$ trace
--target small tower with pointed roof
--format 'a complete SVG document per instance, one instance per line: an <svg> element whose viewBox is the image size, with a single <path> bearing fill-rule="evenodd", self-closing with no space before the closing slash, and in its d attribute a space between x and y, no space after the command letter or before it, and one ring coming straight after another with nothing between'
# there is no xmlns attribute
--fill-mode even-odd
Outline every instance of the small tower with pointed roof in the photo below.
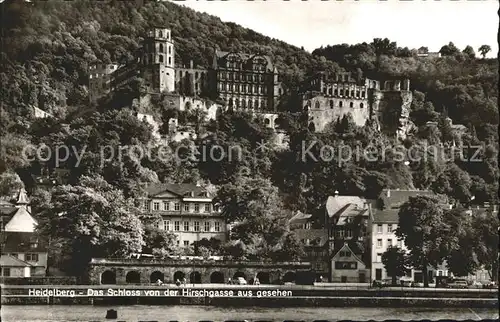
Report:
<svg viewBox="0 0 500 322"><path fill-rule="evenodd" d="M27 210L27 211L31 213L31 209L29 205L29 199L28 199L26 190L23 188L22 187L19 191L15 206L18 208L23 208Z"/></svg>

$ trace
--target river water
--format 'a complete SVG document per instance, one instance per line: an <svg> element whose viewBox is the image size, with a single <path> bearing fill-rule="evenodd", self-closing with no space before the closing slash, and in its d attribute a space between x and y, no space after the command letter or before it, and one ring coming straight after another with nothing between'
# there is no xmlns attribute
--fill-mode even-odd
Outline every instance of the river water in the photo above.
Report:
<svg viewBox="0 0 500 322"><path fill-rule="evenodd" d="M215 321L238 320L247 320L251 321L262 320L272 321L297 320L305 321L324 320L332 321L349 319L354 320L383 320L394 319L405 320L424 319L437 320L441 319L458 320L470 319L474 320L487 319L498 319L499 315L497 309L439 308L350 308L325 308L315 307L299 308L295 307L287 308L266 308L256 307L234 308L226 308L207 306L147 306L143 305L129 306L116 306L110 307L102 306L72 305L68 306L58 305L51 306L39 305L24 305L20 306L4 305L1 308L1 321L18 322L26 321L34 322L91 321L104 321L108 309L115 309L118 313L118 321L188 321L192 322L204 320Z"/></svg>

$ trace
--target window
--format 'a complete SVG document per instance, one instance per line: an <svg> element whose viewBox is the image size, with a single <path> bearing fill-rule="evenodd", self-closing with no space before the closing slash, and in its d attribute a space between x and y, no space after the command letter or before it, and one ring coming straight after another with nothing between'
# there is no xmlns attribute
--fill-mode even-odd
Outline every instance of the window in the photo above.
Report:
<svg viewBox="0 0 500 322"><path fill-rule="evenodd" d="M354 107L354 103L352 102L350 102L350 108L353 108Z"/></svg>
<svg viewBox="0 0 500 322"><path fill-rule="evenodd" d="M180 209L180 204L179 203L175 203L174 206L175 211L179 211Z"/></svg>
<svg viewBox="0 0 500 322"><path fill-rule="evenodd" d="M32 262L37 262L38 260L38 254L29 254L29 253L25 255L25 261Z"/></svg>
<svg viewBox="0 0 500 322"><path fill-rule="evenodd" d="M3 268L3 276L9 277L11 276L10 272L10 268Z"/></svg>
<svg viewBox="0 0 500 322"><path fill-rule="evenodd" d="M332 95L332 88L330 88L332 87L328 88L328 94L331 95Z"/></svg>
<svg viewBox="0 0 500 322"><path fill-rule="evenodd" d="M340 257L349 257L351 256L351 252L349 251L341 251L340 253Z"/></svg>
<svg viewBox="0 0 500 322"><path fill-rule="evenodd" d="M194 206L195 212L199 212L200 206L199 208L199 204L195 204Z"/></svg>
<svg viewBox="0 0 500 322"><path fill-rule="evenodd" d="M393 231L393 225L392 224L388 224L388 228L387 229L388 233L394 232Z"/></svg>
<svg viewBox="0 0 500 322"><path fill-rule="evenodd" d="M382 239L377 239L377 248L381 248L382 246Z"/></svg>
<svg viewBox="0 0 500 322"><path fill-rule="evenodd" d="M392 239L388 239L387 241L387 245L388 247L392 246Z"/></svg>
<svg viewBox="0 0 500 322"><path fill-rule="evenodd" d="M346 229L345 233L345 237L350 238L352 238L352 230L350 229Z"/></svg>
<svg viewBox="0 0 500 322"><path fill-rule="evenodd" d="M179 221L175 221L174 224L174 230L176 231L180 231L180 223Z"/></svg>
<svg viewBox="0 0 500 322"><path fill-rule="evenodd" d="M351 94L351 95L349 96L354 97L354 91L352 89Z"/></svg>
<svg viewBox="0 0 500 322"><path fill-rule="evenodd" d="M266 103L263 99L261 102L261 108L266 108Z"/></svg>
<svg viewBox="0 0 500 322"><path fill-rule="evenodd" d="M184 224L184 231L189 231L189 225L190 227L189 222L185 221Z"/></svg>
<svg viewBox="0 0 500 322"><path fill-rule="evenodd" d="M168 60L168 64L171 65L171 57L169 57ZM167 74L168 76L168 73Z"/></svg>
<svg viewBox="0 0 500 322"><path fill-rule="evenodd" d="M360 90L356 91L356 97L359 97L360 95L360 91L358 91Z"/></svg>
<svg viewBox="0 0 500 322"><path fill-rule="evenodd" d="M168 46L168 54L171 54L171 46Z"/></svg>
<svg viewBox="0 0 500 322"><path fill-rule="evenodd" d="M156 211L160 210L159 209L159 202L154 202L153 205L153 209Z"/></svg>
<svg viewBox="0 0 500 322"><path fill-rule="evenodd" d="M378 224L377 227L377 233L379 233L379 234L383 232L383 226L380 224Z"/></svg>
<svg viewBox="0 0 500 322"><path fill-rule="evenodd" d="M189 245L189 241L183 241L183 245L186 247L190 246Z"/></svg>
<svg viewBox="0 0 500 322"><path fill-rule="evenodd" d="M144 204L146 210L150 210L150 201L145 201Z"/></svg>
<svg viewBox="0 0 500 322"><path fill-rule="evenodd" d="M343 102L341 100L339 103L339 107L342 107L343 106Z"/></svg>
<svg viewBox="0 0 500 322"><path fill-rule="evenodd" d="M340 96L343 96L344 94L344 90L342 89L340 89Z"/></svg>
<svg viewBox="0 0 500 322"><path fill-rule="evenodd" d="M334 96L338 96L338 89L335 89L334 92Z"/></svg>
<svg viewBox="0 0 500 322"><path fill-rule="evenodd" d="M229 80L233 80L233 73L229 73Z"/></svg>
<svg viewBox="0 0 500 322"><path fill-rule="evenodd" d="M332 100L330 100L330 108L333 109L334 107L334 101Z"/></svg>
<svg viewBox="0 0 500 322"><path fill-rule="evenodd" d="M376 262L382 262L382 253L377 253L376 258Z"/></svg>
<svg viewBox="0 0 500 322"><path fill-rule="evenodd" d="M357 262L335 262L335 269L357 269Z"/></svg>
<svg viewBox="0 0 500 322"><path fill-rule="evenodd" d="M164 58L163 55L159 55L159 62L162 63L164 62Z"/></svg>
<svg viewBox="0 0 500 322"><path fill-rule="evenodd" d="M163 209L164 211L168 211L169 209L169 202L167 201L163 201Z"/></svg>
<svg viewBox="0 0 500 322"><path fill-rule="evenodd" d="M210 212L210 206L212 205L208 204L205 204L204 207L204 211L206 212Z"/></svg>
<svg viewBox="0 0 500 322"><path fill-rule="evenodd" d="M361 97L364 98L365 96L365 92L363 92L365 91L361 92Z"/></svg>
<svg viewBox="0 0 500 322"><path fill-rule="evenodd" d="M195 221L194 224L194 230L195 232L199 232L200 230L200 223L199 221Z"/></svg>
<svg viewBox="0 0 500 322"><path fill-rule="evenodd" d="M443 276L443 271L439 270L438 271L438 276Z"/></svg>
<svg viewBox="0 0 500 322"><path fill-rule="evenodd" d="M205 232L209 232L211 227L210 226L210 222L208 221L204 223L204 230Z"/></svg>
<svg viewBox="0 0 500 322"><path fill-rule="evenodd" d="M220 222L215 222L214 226L214 230L217 232L220 232Z"/></svg>
<svg viewBox="0 0 500 322"><path fill-rule="evenodd" d="M397 243L398 247L401 248L402 248L402 240L398 240Z"/></svg>
<svg viewBox="0 0 500 322"><path fill-rule="evenodd" d="M184 211L189 211L190 209L189 205L190 207L189 203L185 203L184 206Z"/></svg>
<svg viewBox="0 0 500 322"><path fill-rule="evenodd" d="M170 231L170 221L163 221L164 230L166 231Z"/></svg>
<svg viewBox="0 0 500 322"><path fill-rule="evenodd" d="M360 103L360 108L364 108L364 104L362 103Z"/></svg>
<svg viewBox="0 0 500 322"><path fill-rule="evenodd" d="M163 44L160 44L159 46L159 50L160 52L164 52L164 48Z"/></svg>

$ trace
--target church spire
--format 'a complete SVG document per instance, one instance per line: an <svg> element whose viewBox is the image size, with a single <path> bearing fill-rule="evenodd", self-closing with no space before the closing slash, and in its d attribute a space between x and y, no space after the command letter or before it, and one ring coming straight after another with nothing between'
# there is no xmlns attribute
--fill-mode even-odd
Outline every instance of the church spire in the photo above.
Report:
<svg viewBox="0 0 500 322"><path fill-rule="evenodd" d="M24 188L20 188L16 203L16 207L20 208L24 208L29 211L30 211L29 202L26 191Z"/></svg>

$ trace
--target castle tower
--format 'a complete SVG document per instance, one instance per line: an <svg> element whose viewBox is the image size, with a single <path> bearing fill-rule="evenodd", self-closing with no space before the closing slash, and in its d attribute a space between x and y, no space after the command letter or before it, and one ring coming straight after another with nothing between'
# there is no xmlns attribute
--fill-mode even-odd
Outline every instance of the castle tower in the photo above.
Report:
<svg viewBox="0 0 500 322"><path fill-rule="evenodd" d="M148 31L143 43L143 53L140 61L143 68L143 77L149 89L154 92L173 92L175 89L175 79L174 60L175 56L174 45L170 29L156 27Z"/></svg>

